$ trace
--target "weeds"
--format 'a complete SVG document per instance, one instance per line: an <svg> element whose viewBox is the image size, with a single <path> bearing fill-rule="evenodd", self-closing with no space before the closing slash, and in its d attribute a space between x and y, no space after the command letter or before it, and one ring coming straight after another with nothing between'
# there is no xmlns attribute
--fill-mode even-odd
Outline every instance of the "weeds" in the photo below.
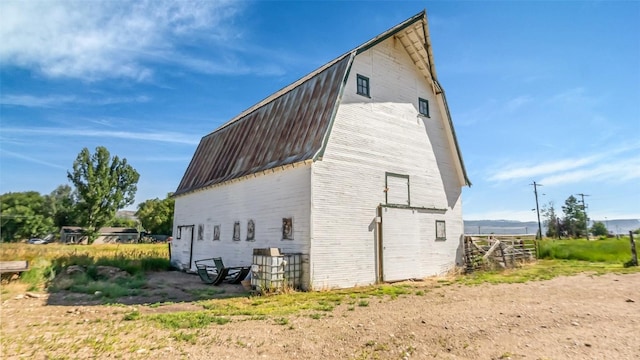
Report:
<svg viewBox="0 0 640 360"><path fill-rule="evenodd" d="M181 312L153 315L148 317L150 320L155 322L166 328L173 329L203 328L211 324L223 325L229 322L229 318L216 316L208 311L199 311L197 312Z"/></svg>

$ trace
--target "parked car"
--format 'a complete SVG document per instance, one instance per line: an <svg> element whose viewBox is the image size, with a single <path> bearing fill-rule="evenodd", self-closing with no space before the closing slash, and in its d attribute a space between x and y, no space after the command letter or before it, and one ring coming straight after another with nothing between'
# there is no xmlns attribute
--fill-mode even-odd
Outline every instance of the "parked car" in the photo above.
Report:
<svg viewBox="0 0 640 360"><path fill-rule="evenodd" d="M30 244L46 244L49 242L43 239L37 238L31 238L33 239L29 239L28 242Z"/></svg>

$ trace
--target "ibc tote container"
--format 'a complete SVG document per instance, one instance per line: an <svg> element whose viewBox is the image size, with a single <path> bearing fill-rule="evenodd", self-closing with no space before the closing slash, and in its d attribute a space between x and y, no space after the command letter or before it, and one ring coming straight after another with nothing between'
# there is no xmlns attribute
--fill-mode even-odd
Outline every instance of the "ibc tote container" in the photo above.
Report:
<svg viewBox="0 0 640 360"><path fill-rule="evenodd" d="M268 249L254 249L251 273L251 287L257 291L264 292L274 292L281 291L287 288L299 289L300 283L302 266L301 261L301 254L297 253L281 254L278 248L270 248Z"/></svg>

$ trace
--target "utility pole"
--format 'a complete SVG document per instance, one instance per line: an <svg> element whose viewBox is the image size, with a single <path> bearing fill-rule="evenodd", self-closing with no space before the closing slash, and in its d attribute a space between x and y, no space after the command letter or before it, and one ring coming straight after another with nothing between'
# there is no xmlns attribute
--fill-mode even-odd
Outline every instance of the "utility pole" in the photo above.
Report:
<svg viewBox="0 0 640 360"><path fill-rule="evenodd" d="M578 196L581 196L581 200L583 212L585 217L585 235L587 239L588 241L589 239L588 222L588 218L585 204L584 199L585 196L590 196L590 195L579 193Z"/></svg>
<svg viewBox="0 0 640 360"><path fill-rule="evenodd" d="M538 231L536 237L536 239L541 240L542 238L541 225L539 207L538 196L537 187L540 186L544 186L541 184L537 184L534 180L531 185L534 187L534 191L536 203L536 209L538 225Z"/></svg>

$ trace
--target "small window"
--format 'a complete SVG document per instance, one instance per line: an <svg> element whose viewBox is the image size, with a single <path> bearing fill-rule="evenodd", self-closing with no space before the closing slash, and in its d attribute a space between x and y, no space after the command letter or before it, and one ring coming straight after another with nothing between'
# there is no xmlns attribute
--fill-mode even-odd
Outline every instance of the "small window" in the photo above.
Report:
<svg viewBox="0 0 640 360"><path fill-rule="evenodd" d="M428 100L421 98L419 98L419 113L427 117L430 117L429 112L429 104Z"/></svg>
<svg viewBox="0 0 640 360"><path fill-rule="evenodd" d="M368 97L370 97L369 83L369 78L366 77L359 74L357 76L357 94L362 95Z"/></svg>
<svg viewBox="0 0 640 360"><path fill-rule="evenodd" d="M247 228L247 235L246 240L249 241L255 241L255 223L252 219L248 221Z"/></svg>
<svg viewBox="0 0 640 360"><path fill-rule="evenodd" d="M199 241L203 241L204 239L204 224L198 224L197 233L197 240Z"/></svg>
<svg viewBox="0 0 640 360"><path fill-rule="evenodd" d="M240 241L240 223L241 222L237 221L235 223L234 221L233 234L233 241Z"/></svg>
<svg viewBox="0 0 640 360"><path fill-rule="evenodd" d="M440 220L436 220L436 240L446 240L446 225L445 221Z"/></svg>
<svg viewBox="0 0 640 360"><path fill-rule="evenodd" d="M294 239L293 234L293 227L292 218L283 218L282 221L282 236L283 240L292 240Z"/></svg>
<svg viewBox="0 0 640 360"><path fill-rule="evenodd" d="M213 234L213 240L215 241L219 241L220 239L220 225L218 224L219 225L214 225Z"/></svg>

